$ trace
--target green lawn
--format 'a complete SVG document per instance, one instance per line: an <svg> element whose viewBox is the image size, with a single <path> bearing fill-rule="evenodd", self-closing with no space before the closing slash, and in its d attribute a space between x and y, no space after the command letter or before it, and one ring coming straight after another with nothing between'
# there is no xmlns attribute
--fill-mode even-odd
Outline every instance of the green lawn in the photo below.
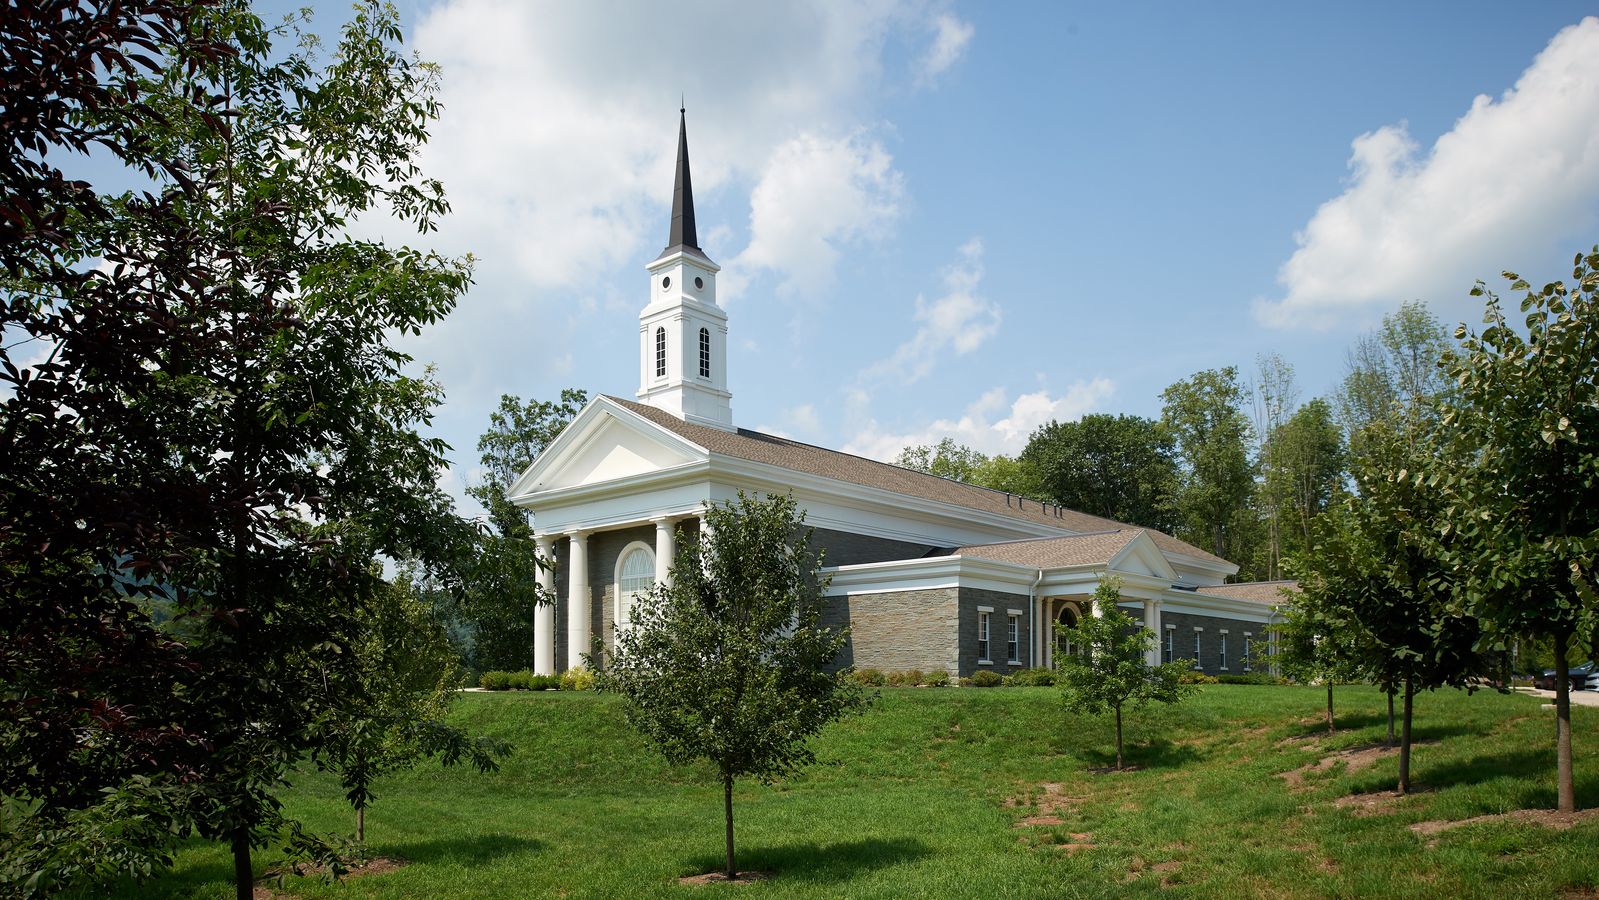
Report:
<svg viewBox="0 0 1599 900"><path fill-rule="evenodd" d="M1055 689L886 689L869 712L834 727L815 743L819 763L778 787L743 784L735 795L741 867L776 871L775 880L752 886L681 887L675 878L716 868L722 849L720 791L705 769L671 770L624 725L613 698L571 693L463 695L457 713L463 725L511 740L517 751L494 776L424 767L387 783L367 818L372 850L412 861L402 870L334 885L295 878L285 889L297 897L628 897L736 891L740 896L857 897L1058 897L1148 894L1173 889L1192 896L1549 896L1599 884L1599 819L1562 832L1526 824L1489 823L1423 838L1408 824L1553 805L1553 714L1528 697L1443 692L1418 698L1415 781L1427 791L1377 813L1334 805L1344 795L1392 788L1397 768L1391 756L1355 773L1340 764L1306 774L1297 788L1278 775L1383 736L1382 696L1369 688L1339 688L1340 733L1312 740L1323 693L1315 688L1213 686L1178 708L1146 711L1129 725L1131 773L1094 774L1110 760L1111 734L1103 722L1066 718ZM125 895L170 898L229 898L230 861L221 846L197 844L181 853L175 872ZM307 773L285 800L313 829L349 832L351 815L330 779ZM1599 710L1575 709L1578 805L1599 807ZM1039 799L1066 799L1058 826L1015 827ZM260 852L258 869L275 862Z"/></svg>

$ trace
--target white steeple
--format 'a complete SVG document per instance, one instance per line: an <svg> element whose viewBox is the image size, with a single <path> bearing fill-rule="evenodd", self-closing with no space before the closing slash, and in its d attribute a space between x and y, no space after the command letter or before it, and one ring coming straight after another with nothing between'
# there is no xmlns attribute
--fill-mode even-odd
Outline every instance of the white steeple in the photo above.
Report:
<svg viewBox="0 0 1599 900"><path fill-rule="evenodd" d="M668 245L647 268L650 274L650 301L640 314L640 387L636 397L643 402L691 422L732 431L731 395L727 388L726 365L727 315L715 302L715 275L721 269L698 248L686 140L686 113L680 109L680 131L671 227Z"/></svg>

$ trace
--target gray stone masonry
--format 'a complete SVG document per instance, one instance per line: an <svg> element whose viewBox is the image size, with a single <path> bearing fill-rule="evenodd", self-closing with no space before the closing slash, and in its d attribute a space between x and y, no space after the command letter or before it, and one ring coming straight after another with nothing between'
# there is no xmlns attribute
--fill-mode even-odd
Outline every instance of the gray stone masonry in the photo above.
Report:
<svg viewBox="0 0 1599 900"><path fill-rule="evenodd" d="M1266 640L1267 624L1226 618L1195 615L1162 610L1162 633L1158 636L1162 659L1164 663L1168 629L1174 636L1174 657L1178 659L1194 659L1196 633L1199 639L1199 669L1208 675L1245 674L1244 655L1246 633L1252 633L1254 641ZM1222 658L1222 630L1226 630L1226 658ZM1256 646L1257 653L1265 648Z"/></svg>
<svg viewBox="0 0 1599 900"><path fill-rule="evenodd" d="M1032 656L1031 628L1034 623L1028 613L1029 597L1024 594L1011 594L975 588L965 587L959 589L958 661L955 674L967 678L976 671L986 669L1003 675L1035 665ZM990 640L988 662L982 662L979 649L980 607L991 607L990 624ZM1018 626L1019 638L1018 655L1019 663L1013 664L1008 659L1008 616L1011 609L1020 612Z"/></svg>
<svg viewBox="0 0 1599 900"><path fill-rule="evenodd" d="M850 627L851 634L839 661L838 666L853 665L858 669L875 668L887 672L916 669L925 672L944 671L956 678L958 662L955 644L957 625L957 597L955 588L933 589L828 597L820 623L829 628Z"/></svg>
<svg viewBox="0 0 1599 900"><path fill-rule="evenodd" d="M825 550L824 566L837 566L920 558L935 549L935 545L912 543L833 530L816 528L813 535L812 548Z"/></svg>

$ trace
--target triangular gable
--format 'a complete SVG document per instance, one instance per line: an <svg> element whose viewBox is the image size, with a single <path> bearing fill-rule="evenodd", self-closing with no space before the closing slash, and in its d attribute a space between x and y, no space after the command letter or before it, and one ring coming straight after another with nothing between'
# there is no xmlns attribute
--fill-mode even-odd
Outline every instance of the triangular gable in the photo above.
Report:
<svg viewBox="0 0 1599 900"><path fill-rule="evenodd" d="M1158 546L1146 531L1140 530L1135 538L1119 551L1106 565L1109 570L1149 576L1174 582L1178 576Z"/></svg>
<svg viewBox="0 0 1599 900"><path fill-rule="evenodd" d="M604 397L599 397L582 410L508 490L508 496L515 498L551 490L613 481L705 459L708 455L706 450Z"/></svg>

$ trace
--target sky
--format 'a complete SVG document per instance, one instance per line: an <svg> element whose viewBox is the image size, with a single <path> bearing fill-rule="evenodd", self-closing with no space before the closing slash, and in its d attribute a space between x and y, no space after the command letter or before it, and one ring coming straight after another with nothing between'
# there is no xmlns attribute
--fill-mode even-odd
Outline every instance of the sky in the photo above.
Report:
<svg viewBox="0 0 1599 900"><path fill-rule="evenodd" d="M554 399L565 386L630 397L637 391L637 315L649 299L645 266L666 245L679 103L685 101L701 247L720 265L719 296L730 317L728 375L736 424L882 459L947 436L987 453L1018 453L1038 425L1097 412L1158 416L1163 388L1202 369L1236 365L1247 382L1263 353L1278 353L1295 367L1302 401L1336 389L1351 342L1407 300L1421 299L1446 323L1481 321L1471 285L1514 269L1537 283L1569 276L1572 255L1599 242L1599 23L1579 3L971 3L916 0L632 3L414 0L401 4L408 46L442 67L442 114L420 164L448 190L454 211L438 233L418 238L377 220L360 226L389 239L476 257L476 283L446 322L402 347L436 369L447 395L435 428L455 449L440 482L455 495L480 476L475 444L501 394ZM336 28L348 7L330 2L317 7L317 30Z"/></svg>

